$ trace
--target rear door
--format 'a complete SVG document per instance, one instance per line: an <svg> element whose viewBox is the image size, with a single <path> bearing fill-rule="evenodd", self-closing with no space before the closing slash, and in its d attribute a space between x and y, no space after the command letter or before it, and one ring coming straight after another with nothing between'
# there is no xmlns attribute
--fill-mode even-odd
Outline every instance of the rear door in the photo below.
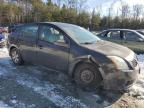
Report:
<svg viewBox="0 0 144 108"><path fill-rule="evenodd" d="M30 25L26 25L22 27L21 26L21 30L20 35L18 40L19 44L19 46L21 53L23 59L28 62L33 62L35 61L36 53L36 41L38 37L38 25L36 24L28 24Z"/></svg>
<svg viewBox="0 0 144 108"><path fill-rule="evenodd" d="M69 58L70 46L70 42L67 36L66 35L66 34L56 27L48 24L43 24L40 26L39 35L39 39L37 45L37 62L38 63L42 65L44 65L50 68L57 70L66 71L68 68Z"/></svg>

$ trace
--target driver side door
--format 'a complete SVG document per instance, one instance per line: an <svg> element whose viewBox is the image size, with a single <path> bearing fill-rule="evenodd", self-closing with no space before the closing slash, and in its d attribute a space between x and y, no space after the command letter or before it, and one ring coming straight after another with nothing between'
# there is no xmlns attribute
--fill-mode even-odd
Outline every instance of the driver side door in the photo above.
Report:
<svg viewBox="0 0 144 108"><path fill-rule="evenodd" d="M61 30L51 25L45 24L41 25L40 24L39 34L39 38L37 44L37 60L38 64L40 64L48 67L52 69L63 71L67 71L68 67L69 59L70 46L70 42L69 40Z"/></svg>
<svg viewBox="0 0 144 108"><path fill-rule="evenodd" d="M104 39L104 40L113 42L118 44L122 44L122 40L120 34L121 36L121 31L117 30L109 30L111 31L107 31L102 35L101 36L102 38L100 39Z"/></svg>

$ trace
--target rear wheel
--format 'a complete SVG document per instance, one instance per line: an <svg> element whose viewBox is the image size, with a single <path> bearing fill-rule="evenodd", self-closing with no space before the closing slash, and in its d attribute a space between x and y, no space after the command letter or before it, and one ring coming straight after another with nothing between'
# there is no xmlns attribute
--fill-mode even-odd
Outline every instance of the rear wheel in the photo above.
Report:
<svg viewBox="0 0 144 108"><path fill-rule="evenodd" d="M10 55L12 60L14 64L18 65L22 65L24 62L22 59L20 54L17 48L13 48L12 50L11 48Z"/></svg>
<svg viewBox="0 0 144 108"><path fill-rule="evenodd" d="M91 64L87 63L82 63L84 64L81 64L78 66L77 67L75 70L74 75L74 79L78 86L85 87L93 88L98 87L99 87L102 81L102 77L99 71L96 67Z"/></svg>

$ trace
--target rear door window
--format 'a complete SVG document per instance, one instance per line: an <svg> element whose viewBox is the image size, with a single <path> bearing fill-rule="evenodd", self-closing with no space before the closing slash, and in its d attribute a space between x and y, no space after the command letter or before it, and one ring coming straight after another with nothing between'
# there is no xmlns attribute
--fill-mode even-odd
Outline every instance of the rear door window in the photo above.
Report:
<svg viewBox="0 0 144 108"><path fill-rule="evenodd" d="M32 38L36 39L38 34L38 25L34 25L36 24L32 25L27 25L22 27L21 30L22 34L24 38Z"/></svg>
<svg viewBox="0 0 144 108"><path fill-rule="evenodd" d="M103 38L107 36L107 31L105 31L99 34L97 35L101 38Z"/></svg>
<svg viewBox="0 0 144 108"><path fill-rule="evenodd" d="M136 33L132 32L128 32L130 31L126 32L125 33L125 40L130 41L136 41L140 38Z"/></svg>
<svg viewBox="0 0 144 108"><path fill-rule="evenodd" d="M111 31L107 32L108 33L104 36L108 39L113 40L120 40L120 31Z"/></svg>

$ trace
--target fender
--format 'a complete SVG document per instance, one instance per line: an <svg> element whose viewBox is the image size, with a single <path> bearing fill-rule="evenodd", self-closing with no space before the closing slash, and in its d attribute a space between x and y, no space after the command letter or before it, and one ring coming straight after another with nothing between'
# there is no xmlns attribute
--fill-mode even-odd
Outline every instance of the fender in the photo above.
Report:
<svg viewBox="0 0 144 108"><path fill-rule="evenodd" d="M19 49L17 45L11 44L8 48L9 54L10 56L10 52L11 48L15 48Z"/></svg>
<svg viewBox="0 0 144 108"><path fill-rule="evenodd" d="M86 56L82 56L77 58L72 62L69 64L69 68L68 71L69 69L68 73L72 78L73 76L74 69L76 68L76 65L77 67L80 63L85 62L94 64L99 68L100 67L100 63L94 59L91 55L84 55Z"/></svg>

